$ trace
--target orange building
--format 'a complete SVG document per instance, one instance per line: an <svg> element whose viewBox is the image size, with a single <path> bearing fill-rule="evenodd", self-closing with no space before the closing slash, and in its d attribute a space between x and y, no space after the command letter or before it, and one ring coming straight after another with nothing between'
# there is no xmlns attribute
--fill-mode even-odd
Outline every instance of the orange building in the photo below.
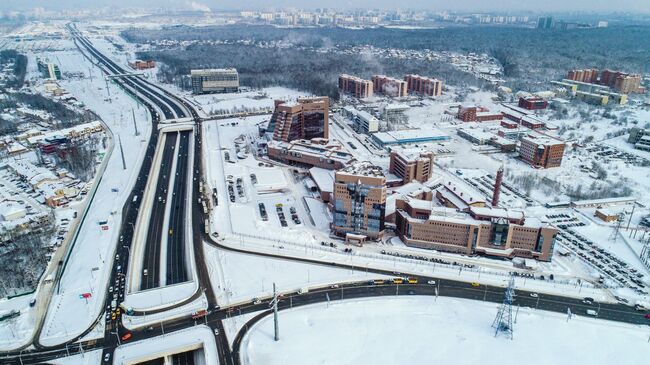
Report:
<svg viewBox="0 0 650 365"><path fill-rule="evenodd" d="M442 81L437 79L425 77L419 75L409 74L404 77L404 79L407 83L407 88L409 92L430 96L438 96L442 95L443 83Z"/></svg>
<svg viewBox="0 0 650 365"><path fill-rule="evenodd" d="M310 98L300 98L295 102L275 101L275 109L269 124L268 131L273 133L273 140L288 142L299 139L328 138L329 97L312 97Z"/></svg>
<svg viewBox="0 0 650 365"><path fill-rule="evenodd" d="M357 98L361 99L371 97L373 96L373 82L369 80L362 79L358 77L345 74L340 75L338 80L339 88L343 93L349 94Z"/></svg>

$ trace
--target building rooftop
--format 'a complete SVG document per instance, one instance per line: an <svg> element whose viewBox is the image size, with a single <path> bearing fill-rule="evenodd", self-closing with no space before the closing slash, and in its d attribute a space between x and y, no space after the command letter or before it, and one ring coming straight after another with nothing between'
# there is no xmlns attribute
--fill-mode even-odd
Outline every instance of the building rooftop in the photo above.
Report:
<svg viewBox="0 0 650 365"><path fill-rule="evenodd" d="M521 142L527 142L535 144L539 146L549 146L547 147L558 145L564 145L566 142L551 137L539 134L529 134L521 138Z"/></svg>
<svg viewBox="0 0 650 365"><path fill-rule="evenodd" d="M374 133L372 136L384 144L405 143L411 141L415 142L419 141L438 140L449 139L449 136L442 131L433 129L428 130L414 129L409 130L391 131Z"/></svg>
<svg viewBox="0 0 650 365"><path fill-rule="evenodd" d="M343 173L341 174L358 175L374 177L385 177L385 176L381 168L368 161L360 161L362 162L357 162L343 168L337 171L336 174Z"/></svg>
<svg viewBox="0 0 650 365"><path fill-rule="evenodd" d="M199 76L216 73L237 73L237 70L234 68L218 68L214 69L194 69L189 72L193 76Z"/></svg>
<svg viewBox="0 0 650 365"><path fill-rule="evenodd" d="M525 217L524 212L520 210L513 210L501 208L481 207L470 207L469 209L474 215L481 216L497 218L504 218L510 220L523 220Z"/></svg>
<svg viewBox="0 0 650 365"><path fill-rule="evenodd" d="M327 192L332 193L333 191L334 175L334 171L317 167L313 167L309 169L309 172L314 181L321 192Z"/></svg>

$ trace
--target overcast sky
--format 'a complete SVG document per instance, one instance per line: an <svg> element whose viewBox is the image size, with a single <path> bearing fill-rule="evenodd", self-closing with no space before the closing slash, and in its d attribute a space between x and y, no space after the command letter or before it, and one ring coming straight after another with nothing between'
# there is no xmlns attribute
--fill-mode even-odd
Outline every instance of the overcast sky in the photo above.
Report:
<svg viewBox="0 0 650 365"><path fill-rule="evenodd" d="M37 7L48 9L73 9L102 7L110 5L136 7L157 7L192 8L199 9L203 8L222 9L268 9L272 7L288 7L311 8L329 7L334 8L371 8L396 9L396 3L403 9L459 10L464 11L479 11L498 10L546 12L565 11L602 12L618 12L625 11L650 13L650 0L399 0L254 0L96 0L0 0L0 10L22 10Z"/></svg>

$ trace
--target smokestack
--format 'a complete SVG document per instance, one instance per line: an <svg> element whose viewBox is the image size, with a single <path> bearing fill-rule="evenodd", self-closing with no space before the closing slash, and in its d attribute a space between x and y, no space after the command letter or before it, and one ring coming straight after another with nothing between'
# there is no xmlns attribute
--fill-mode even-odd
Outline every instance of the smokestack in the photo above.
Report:
<svg viewBox="0 0 650 365"><path fill-rule="evenodd" d="M504 170L502 165L497 172L492 199L492 207L497 207L499 201L500 193Z"/></svg>

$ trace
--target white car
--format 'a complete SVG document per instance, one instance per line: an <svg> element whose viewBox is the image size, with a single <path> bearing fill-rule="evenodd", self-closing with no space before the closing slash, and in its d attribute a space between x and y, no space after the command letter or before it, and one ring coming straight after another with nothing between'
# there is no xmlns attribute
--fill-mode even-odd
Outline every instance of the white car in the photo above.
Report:
<svg viewBox="0 0 650 365"><path fill-rule="evenodd" d="M109 362L111 355L110 353L106 353L104 357L104 362Z"/></svg>
<svg viewBox="0 0 650 365"><path fill-rule="evenodd" d="M539 297L537 293L530 293L530 297L534 298L538 298Z"/></svg>
<svg viewBox="0 0 650 365"><path fill-rule="evenodd" d="M598 312L594 310L590 309L586 311L587 314L591 316L598 316Z"/></svg>
<svg viewBox="0 0 650 365"><path fill-rule="evenodd" d="M430 280L426 282L428 283L426 284L435 285L436 283L436 281L434 280Z"/></svg>
<svg viewBox="0 0 650 365"><path fill-rule="evenodd" d="M216 327L214 330L214 332L215 336L219 335L219 331Z"/></svg>

